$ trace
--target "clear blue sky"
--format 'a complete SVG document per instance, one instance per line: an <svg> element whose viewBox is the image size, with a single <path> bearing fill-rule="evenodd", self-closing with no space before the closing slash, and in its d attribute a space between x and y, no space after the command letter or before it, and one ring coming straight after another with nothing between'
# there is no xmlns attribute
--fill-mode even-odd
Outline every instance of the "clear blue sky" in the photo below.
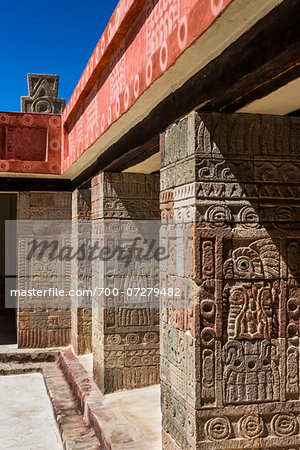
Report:
<svg viewBox="0 0 300 450"><path fill-rule="evenodd" d="M0 21L0 111L20 111L20 97L28 94L27 83L27 73L47 73L60 75L58 96L68 101L88 61L118 2L117 0L72 0L14 0L1 2Z"/></svg>

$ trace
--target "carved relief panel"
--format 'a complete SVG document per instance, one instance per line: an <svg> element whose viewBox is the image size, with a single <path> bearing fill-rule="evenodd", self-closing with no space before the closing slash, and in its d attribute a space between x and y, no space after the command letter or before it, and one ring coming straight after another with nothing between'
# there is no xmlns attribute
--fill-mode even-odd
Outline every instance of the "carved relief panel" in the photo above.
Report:
<svg viewBox="0 0 300 450"><path fill-rule="evenodd" d="M224 371L223 375L224 385L224 398L226 404L253 403L280 400L280 386L279 363L278 349L275 343L265 340L238 341L234 340L230 340L224 345L223 352Z"/></svg>

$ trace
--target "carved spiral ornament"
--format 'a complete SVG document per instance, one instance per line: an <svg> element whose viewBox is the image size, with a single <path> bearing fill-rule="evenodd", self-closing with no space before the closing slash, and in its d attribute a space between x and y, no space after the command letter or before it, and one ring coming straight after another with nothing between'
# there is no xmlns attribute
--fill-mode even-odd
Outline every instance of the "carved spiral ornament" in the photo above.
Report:
<svg viewBox="0 0 300 450"><path fill-rule="evenodd" d="M153 332L149 332L145 334L144 338L145 342L152 344L157 343L159 339L157 333Z"/></svg>
<svg viewBox="0 0 300 450"><path fill-rule="evenodd" d="M239 429L242 436L247 439L251 439L256 438L261 436L263 431L263 421L261 417L260 416L252 415L248 415L250 416L245 416L240 419L239 424Z"/></svg>
<svg viewBox="0 0 300 450"><path fill-rule="evenodd" d="M297 422L296 417L292 414L278 414L273 417L271 424L273 430L276 435L280 437L289 436L294 435L297 429Z"/></svg>
<svg viewBox="0 0 300 450"><path fill-rule="evenodd" d="M49 121L49 125L54 128L58 128L60 125L60 120L59 118L54 116L55 117L50 117Z"/></svg>
<svg viewBox="0 0 300 450"><path fill-rule="evenodd" d="M22 117L22 124L26 126L31 126L33 124L34 120L33 116L31 114L27 114Z"/></svg>
<svg viewBox="0 0 300 450"><path fill-rule="evenodd" d="M208 421L205 426L205 430L207 438L213 441L219 441L224 440L229 438L231 430L230 421L226 418L215 418Z"/></svg>
<svg viewBox="0 0 300 450"><path fill-rule="evenodd" d="M60 140L58 139L54 139L50 141L49 145L52 151L58 151L60 148Z"/></svg>
<svg viewBox="0 0 300 450"><path fill-rule="evenodd" d="M125 340L127 345L128 344L132 344L133 345L138 344L139 340L139 335L134 333L130 333L126 336Z"/></svg>
<svg viewBox="0 0 300 450"><path fill-rule="evenodd" d="M59 173L60 169L58 165L56 164L50 164L49 169L51 173Z"/></svg>
<svg viewBox="0 0 300 450"><path fill-rule="evenodd" d="M25 172L31 172L32 170L32 164L29 162L24 162L22 165L22 171Z"/></svg>
<svg viewBox="0 0 300 450"><path fill-rule="evenodd" d="M107 341L108 345L117 345L121 344L122 340L121 336L117 334L113 335L108 335L107 337Z"/></svg>
<svg viewBox="0 0 300 450"><path fill-rule="evenodd" d="M226 206L220 206L212 206L207 209L205 216L205 221L210 222L212 222L214 226L223 226L225 222L230 222L232 219L231 213L230 209Z"/></svg>
<svg viewBox="0 0 300 450"><path fill-rule="evenodd" d="M7 114L3 113L1 113L0 116L0 124L8 124L9 122L9 116Z"/></svg>
<svg viewBox="0 0 300 450"><path fill-rule="evenodd" d="M255 210L251 207L246 206L241 209L238 216L238 222L241 222L242 226L246 228L257 228L260 226L259 223L259 217Z"/></svg>
<svg viewBox="0 0 300 450"><path fill-rule="evenodd" d="M8 171L9 167L9 163L7 161L3 160L1 160L0 163L0 171L3 172L4 172Z"/></svg>

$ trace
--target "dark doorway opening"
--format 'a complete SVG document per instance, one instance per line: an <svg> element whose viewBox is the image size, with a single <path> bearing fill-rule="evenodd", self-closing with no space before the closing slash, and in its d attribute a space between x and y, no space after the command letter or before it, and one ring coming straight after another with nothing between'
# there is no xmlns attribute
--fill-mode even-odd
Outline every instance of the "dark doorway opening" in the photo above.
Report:
<svg viewBox="0 0 300 450"><path fill-rule="evenodd" d="M7 275L11 278L10 285L13 286L16 284L16 278L10 273L6 272L5 256L9 256L12 261L14 260L14 255L5 255L5 251L10 252L14 252L16 247L11 233L5 233L5 221L12 220L16 220L17 202L17 194L0 194L0 345L17 344L16 308L5 308L5 284ZM7 242L7 238L13 241L11 242Z"/></svg>

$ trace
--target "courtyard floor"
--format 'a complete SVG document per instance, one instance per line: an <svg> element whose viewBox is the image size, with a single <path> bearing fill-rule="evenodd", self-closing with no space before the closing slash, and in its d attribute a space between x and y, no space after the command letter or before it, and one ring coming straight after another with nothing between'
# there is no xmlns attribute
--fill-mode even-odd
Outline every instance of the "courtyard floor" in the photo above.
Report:
<svg viewBox="0 0 300 450"><path fill-rule="evenodd" d="M15 345L0 346L0 419L0 449L11 450L25 450L46 449L57 450L65 448L69 450L98 450L108 448L112 450L122 450L129 449L142 450L146 449L161 450L161 430L160 389L159 385L128 391L122 391L103 396L92 380L92 355L87 355L77 358L72 351L71 347L58 349L36 350L17 349Z"/></svg>
<svg viewBox="0 0 300 450"><path fill-rule="evenodd" d="M130 391L123 391L109 394L104 397L103 402L108 408L120 408L123 413L133 425L141 431L145 437L146 442L151 442L151 450L161 450L161 424L160 395L160 384L146 388L137 389Z"/></svg>
<svg viewBox="0 0 300 450"><path fill-rule="evenodd" d="M51 403L47 393L42 374L40 373L34 373L30 374L2 376L0 379L0 397L1 401L0 416L0 427L1 439L0 448L8 450L31 449L41 449L62 450L63 448L59 431L54 416Z"/></svg>
<svg viewBox="0 0 300 450"><path fill-rule="evenodd" d="M140 430L145 437L145 442L151 443L151 450L161 450L162 446L161 441L161 420L162 420L160 404L160 385L155 385L150 387L131 390L126 390L105 395L102 399L103 404L111 410L120 409L124 415L128 420L136 429ZM92 354L79 356L78 359L84 367L91 378L92 378Z"/></svg>

